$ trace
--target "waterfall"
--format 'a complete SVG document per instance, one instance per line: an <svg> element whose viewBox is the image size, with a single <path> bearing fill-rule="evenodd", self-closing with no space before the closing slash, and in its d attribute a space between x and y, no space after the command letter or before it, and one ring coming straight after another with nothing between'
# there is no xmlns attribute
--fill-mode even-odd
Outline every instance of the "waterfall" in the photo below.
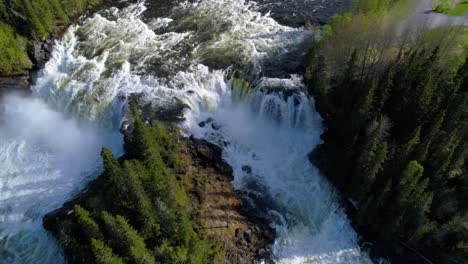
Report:
<svg viewBox="0 0 468 264"><path fill-rule="evenodd" d="M99 157L100 146L107 145L117 153L122 152L118 145L122 140L118 133L111 131L98 130L89 125L81 124L52 109L39 98L25 98L15 95L10 95L3 98L1 102L0 149L0 165L2 169L0 173L0 263L59 263L63 261L61 252L53 240L42 227L42 216L47 213L59 207L74 193L82 189L87 181L93 178L100 171L102 162Z"/></svg>
<svg viewBox="0 0 468 264"><path fill-rule="evenodd" d="M183 113L185 120L180 125L184 134L206 139L222 147L224 159L234 168L234 186L245 193L252 206L265 216L279 234L273 246L274 256L279 263L370 263L366 253L360 252L357 236L339 205L333 188L307 159L307 154L320 143L320 135L323 130L321 119L314 106L314 100L306 95L303 79L293 71L300 65L314 34L304 29L280 25L268 15L258 12L255 4L241 0L202 0L174 4L168 17L147 17L152 13L142 1L119 8L108 8L69 28L56 46L51 59L39 75L30 98L11 96L5 97L0 114L2 130L0 134L0 166L8 169L0 171L0 254L2 263L59 263L64 260L61 251L40 225L44 214L56 208L79 191L100 172L99 150L103 146L108 146L117 154L122 152L122 139L119 133L129 95L137 94L155 109L173 108L175 98L187 106ZM240 87L242 96L236 96L233 87ZM250 81L231 81L234 75ZM200 122L210 124L201 127Z"/></svg>
<svg viewBox="0 0 468 264"><path fill-rule="evenodd" d="M197 137L204 138L222 147L224 157L233 168L235 177L234 186L245 193L254 207L263 212L277 231L277 238L273 247L275 257L279 263L331 263L363 263L370 262L357 246L358 238L345 214L338 204L334 189L308 160L308 153L321 142L320 135L323 129L320 116L315 112L313 99L306 96L301 78L293 75L290 79L263 78L243 102L233 101L231 95L227 94L214 109L197 114L195 119L188 119L186 126ZM198 125L201 121L213 123L202 127Z"/></svg>

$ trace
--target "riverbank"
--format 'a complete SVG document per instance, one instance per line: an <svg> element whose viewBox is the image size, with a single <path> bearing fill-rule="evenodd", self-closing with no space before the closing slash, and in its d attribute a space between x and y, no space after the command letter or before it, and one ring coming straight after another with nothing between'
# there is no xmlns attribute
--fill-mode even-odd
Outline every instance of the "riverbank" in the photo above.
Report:
<svg viewBox="0 0 468 264"><path fill-rule="evenodd" d="M466 180L463 174L466 149L466 127L462 126L465 122L458 114L466 103L466 42L460 34L465 18L453 20L448 16L440 15L441 20L429 21L436 14L423 12L426 1L420 1L410 17L402 21L394 21L401 7L390 2L382 8L370 5L357 7L344 14L337 15L326 28L326 35L322 41L313 46L306 76L310 94L316 98L316 106L323 118L328 129L321 137L325 142L310 156L313 161L342 194L342 201L354 227L366 242L361 242L362 247L368 249L373 257L388 257L393 263L457 263L466 258L466 239L467 235L464 197ZM407 31L416 33L411 37L400 37Z"/></svg>
<svg viewBox="0 0 468 264"><path fill-rule="evenodd" d="M88 15L93 14L105 6L110 4L113 0L84 1L78 1L68 7L64 6L60 8L51 4L46 0L44 0L43 9L51 8L47 12L47 16L52 14L56 17L46 18L50 20L45 21L45 18L38 18L36 13L27 8L27 2L23 3L24 6L17 6L18 10L13 9L10 5L8 1L0 3L0 22L11 34L9 42L0 48L8 50L15 50L15 53L5 53L6 51L0 49L0 54L5 57L5 64L13 64L14 61L20 60L20 56L26 55L28 62L18 66L14 69L10 69L10 72L2 72L3 68L0 68L0 95L9 92L13 92L28 93L33 81L33 77L39 70L43 68L50 58L56 41L60 39L63 34L68 27L77 21L84 15ZM36 30L46 27L40 23L48 23L47 29L39 34ZM9 12L15 15L8 15Z"/></svg>
<svg viewBox="0 0 468 264"><path fill-rule="evenodd" d="M195 231L205 239L216 241L221 247L220 253L222 257L220 263L232 263L243 264L260 263L260 260L269 260L271 256L271 250L268 246L274 241L274 231L267 225L256 222L253 215L244 205L240 194L232 188L231 181L233 180L232 169L221 157L221 149L216 146L205 141L192 138L181 139L186 147L180 151L180 159L184 161L185 172L176 176L178 182L188 195L190 220L194 223ZM89 201L95 199L100 196L104 188L110 188L104 174L95 180L90 182L86 190L70 201L65 203L63 207L48 214L43 219L44 227L55 235L65 249L68 260L74 263L81 263L87 259L86 254L74 255L70 244L74 237L69 237L65 240L64 232L69 232L67 226L76 221L76 204L84 208L89 207Z"/></svg>
<svg viewBox="0 0 468 264"><path fill-rule="evenodd" d="M94 16L71 28L55 50L53 58L37 80L34 93L65 121L76 120L79 126L89 120L93 127L111 127L117 133L124 114L125 99L130 94L141 94L153 107L152 112L174 107L172 102L178 101L190 107L185 113L186 119L181 125L185 132L214 143L223 148L223 155L235 171L235 186L278 232L273 248L278 263L311 262L334 263L345 260L352 263L366 262L368 258L357 246L357 236L335 199L335 192L307 161L307 152L320 142L318 136L322 130L320 118L315 111L313 101L304 94L302 79L298 76L283 75L285 65L300 63L304 50L297 45L306 45L312 34L304 30L281 26L268 16L256 11L250 4L242 1L214 0L180 4L173 12L160 17L145 17L145 7L142 3L121 9L111 8L100 16ZM5 160L13 164L15 181L22 184L6 186L11 190L12 223L16 225L19 214L24 219L32 215L34 223L39 222L44 214L61 206L72 191L81 190L97 170L93 160L100 164L98 157L99 150L81 151L83 145L89 142L98 149L105 144L88 140L88 131L72 133L62 129L62 123L41 122L38 126L49 128L46 135L37 142L24 141L21 133L17 138L18 144L44 149L44 157L27 152L23 155L34 159L34 167L51 164L46 170L38 170L37 176L29 177L30 167L18 162L26 159ZM29 243L22 248L14 247L26 239L38 240L36 233L44 231L40 238L48 235L40 225L31 227L22 221L17 231L7 227L8 251L20 256L31 256L30 251L50 252L51 259L62 254L54 250L37 250ZM252 92L240 101L231 95L230 70L222 67L231 64L232 58L249 74L261 77ZM24 189L31 193L29 201L17 202ZM26 140L37 134L37 129L26 129ZM7 157L19 157L8 143ZM216 209L206 214L223 215L224 211ZM238 237L248 237L250 232L239 230ZM37 120L36 107L30 111L33 120ZM28 260L46 262L42 255ZM65 150L56 150L56 146L63 146L62 142L75 144L65 144ZM219 71L208 67L214 64L221 65ZM120 140L113 140L109 146L120 144ZM27 120L19 126L29 128ZM94 220L101 221L100 215L93 215ZM53 246L53 241L39 245ZM51 195L38 201L46 193ZM62 134L70 137L60 140ZM106 130L103 138L109 139ZM118 148L113 153L122 154ZM49 186L56 186L51 193ZM109 201L121 201L112 197ZM31 183L26 189L24 182ZM3 177L10 179L12 174Z"/></svg>

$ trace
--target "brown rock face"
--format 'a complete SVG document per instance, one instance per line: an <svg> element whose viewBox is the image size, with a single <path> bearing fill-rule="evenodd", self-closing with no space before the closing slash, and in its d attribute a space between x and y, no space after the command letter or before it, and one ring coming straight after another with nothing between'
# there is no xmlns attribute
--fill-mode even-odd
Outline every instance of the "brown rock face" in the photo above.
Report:
<svg viewBox="0 0 468 264"><path fill-rule="evenodd" d="M48 61L50 59L53 46L53 41L49 38L42 41L33 43L31 47L30 54L31 52L30 57L33 63L34 63L34 67L37 69L43 68Z"/></svg>
<svg viewBox="0 0 468 264"><path fill-rule="evenodd" d="M3 76L5 77L0 76L0 96L5 94L8 92L31 93L29 89L30 87L29 75L19 75L17 76Z"/></svg>
<svg viewBox="0 0 468 264"><path fill-rule="evenodd" d="M274 232L266 223L260 222L249 213L244 205L243 197L232 187L231 182L234 178L232 169L222 158L222 150L217 146L203 140L191 138L185 140L187 144L182 153L187 163L186 171L177 176L190 198L191 204L190 215L197 227L204 233L220 242L223 246L224 251L223 264L251 264L260 263L260 260L266 260L267 264L271 262L271 249L269 245L273 242ZM59 232L60 226L73 216L73 206L80 203L91 193L103 188L98 179L89 183L87 190L65 204L60 208L44 216L43 223L45 228L55 234Z"/></svg>
<svg viewBox="0 0 468 264"><path fill-rule="evenodd" d="M192 138L188 139L189 152L191 157L192 163L189 170L188 175L192 175L192 179L197 182L192 190L188 191L195 197L197 197L198 202L193 211L194 218L198 220L206 233L213 236L224 244L225 254L222 264L245 264L260 263L260 259L269 262L271 257L271 250L268 246L273 242L274 236L274 232L266 223L260 223L253 216L251 212L248 212L241 195L231 186L231 181L234 180L232 168L222 159L222 150L217 146L203 140ZM204 179L200 179L202 175Z"/></svg>
<svg viewBox="0 0 468 264"><path fill-rule="evenodd" d="M232 168L222 159L222 149L215 145L204 140L197 139L193 138L190 138L191 144L189 144L190 148L190 152L192 156L200 165L205 166L211 166L226 177L228 177L231 182L234 179L232 174L233 172Z"/></svg>

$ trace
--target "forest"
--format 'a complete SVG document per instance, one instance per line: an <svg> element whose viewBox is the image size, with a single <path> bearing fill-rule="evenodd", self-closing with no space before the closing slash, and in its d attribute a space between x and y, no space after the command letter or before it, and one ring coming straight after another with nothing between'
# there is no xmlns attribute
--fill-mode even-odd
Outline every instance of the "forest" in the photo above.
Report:
<svg viewBox="0 0 468 264"><path fill-rule="evenodd" d="M468 195L467 163L468 125L468 70L466 29L462 27L448 27L436 29L413 30L397 28L395 19L402 15L401 2L363 0L348 12L335 15L325 27L324 37L313 45L308 58L307 73L309 91L316 99L317 108L324 118L328 129L322 137L325 142L313 156L321 168L354 207L353 222L371 238L405 245L437 260L437 263L461 263L468 258Z"/></svg>
<svg viewBox="0 0 468 264"><path fill-rule="evenodd" d="M220 243L203 234L202 229L197 229L189 214L191 202L180 179L186 169L183 156L179 154L185 145L180 141L178 130L156 121L148 126L142 119L136 104L132 104L130 115L130 126L125 138L126 155L118 161L107 148L103 148L102 153L104 171L81 198L73 204L71 217L58 221L58 227L54 227L59 243L64 249L70 263L95 263L102 264L115 263L219 263L222 256Z"/></svg>
<svg viewBox="0 0 468 264"><path fill-rule="evenodd" d="M20 74L32 67L32 64L28 57L28 49L31 41L38 40L57 30L59 26L68 24L71 20L104 1L98 0L0 0L0 75L15 74Z"/></svg>
<svg viewBox="0 0 468 264"><path fill-rule="evenodd" d="M2 193L1 217L10 221L0 221L0 261L5 256L14 263L64 261L68 263L221 263L240 255L244 263L252 263L250 255L273 262L334 263L346 258L355 264L387 257L394 263L420 263L412 260L437 263L465 263L468 258L468 26L430 27L429 23L409 18L419 0L350 0L352 7L330 17L327 24L320 26L308 19L301 28L287 27L275 21L268 12L258 12L256 2L231 0L154 2L147 8L172 8L166 15L160 10L148 12L125 1L113 19L103 18L114 26L104 30L99 22L89 27L103 35L103 42L119 43L106 48L83 35L80 16L112 0L0 0L0 77L26 77L33 84L29 100L37 99L70 121L81 120L82 111L75 111L70 102L82 109L93 109L111 101L103 110L107 116L125 116L114 132L123 132L124 156L116 157L105 147L101 150L102 168L81 168L83 173L93 169L94 175L63 186L62 178L81 177L54 163L63 156L54 142L28 126L31 119L53 135L61 131L62 118L55 123L41 115L42 103L16 111L14 97L6 97L0 114L9 113L34 117L15 127L1 127L14 135L0 135L4 154L0 156ZM245 44L253 49L238 57L251 63L254 76L274 83L263 96L269 100L258 109L265 122L251 122L250 91L255 85L241 79L229 79L236 67L215 70L202 63L210 60L196 52L210 47L222 66L233 63L229 51ZM229 171L228 179L198 169L206 157L213 158L209 148L198 149L188 143L195 138L183 138L177 127L191 135L218 142L217 158ZM304 132L287 127L273 120L264 110L288 117L302 114L294 111L305 109L315 116L314 103L325 124ZM52 50L52 43L72 23L76 25L62 39L50 60L55 69L41 71L34 58L34 45L47 45ZM461 15L468 9L467 0L435 0L430 14ZM303 93L302 78L299 88L287 86L295 79L289 75L290 59L300 64L294 75L304 75L308 94ZM83 44L107 56L84 59L79 49ZM267 233L268 245L256 247L255 234ZM64 206L45 215L42 206L58 202ZM313 150L320 140L301 141L301 135L320 135L323 143ZM130 98L140 96L152 103L141 108ZM70 132L70 141L82 143L81 129L76 129L77 136ZM54 193L59 186L67 190L67 202ZM54 234L56 241L36 227L38 222ZM248 106L240 112L229 105L231 95L239 106ZM266 105L288 99L288 108ZM336 201L334 189L321 179L322 174L339 190ZM100 136L100 119L90 130ZM202 200L217 210L203 211ZM99 158L100 142L97 151L86 159ZM234 227L233 221L244 222L243 229ZM394 257L409 251L413 258ZM210 221L221 225L203 225L203 217ZM386 248L374 255L372 250L382 245ZM23 202L26 191L35 198ZM253 216L258 226L244 220ZM178 118L181 112L193 124ZM227 157L234 163L228 166L222 159ZM179 69L172 76L165 69ZM319 9L318 0L309 9ZM226 184L215 185L213 178ZM37 69L39 74L25 75ZM287 15L297 12L287 8ZM217 238L209 232L222 233ZM70 152L82 153L73 147ZM29 153L29 148L41 151ZM258 211L258 216L246 209Z"/></svg>

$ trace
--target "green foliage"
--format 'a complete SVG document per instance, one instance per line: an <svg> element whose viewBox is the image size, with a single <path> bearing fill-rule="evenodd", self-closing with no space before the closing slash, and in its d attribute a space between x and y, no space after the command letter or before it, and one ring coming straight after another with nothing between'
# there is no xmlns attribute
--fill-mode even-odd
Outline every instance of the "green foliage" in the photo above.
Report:
<svg viewBox="0 0 468 264"><path fill-rule="evenodd" d="M4 0L0 1L0 19L6 19L8 16L8 12L7 7L4 1L2 1Z"/></svg>
<svg viewBox="0 0 468 264"><path fill-rule="evenodd" d="M102 239L102 235L99 227L95 221L90 217L90 212L84 209L80 206L75 204L74 211L77 218L77 221L83 231L84 235L90 240L95 239Z"/></svg>
<svg viewBox="0 0 468 264"><path fill-rule="evenodd" d="M307 69L309 90L317 99L317 108L326 119L328 130L324 135L325 144L320 147L323 163L321 168L356 206L355 222L375 236L386 239L399 238L421 251L427 250L434 254L448 254L466 259L468 208L466 171L467 167L468 117L468 60L457 28L442 28L419 33L418 41L407 41L391 34L392 10L405 2L370 1L362 0L350 12L334 16L324 28L324 39L311 48Z"/></svg>
<svg viewBox="0 0 468 264"><path fill-rule="evenodd" d="M27 36L34 37L42 37L55 30L57 22L68 22L70 18L74 17L85 12L87 8L91 8L102 2L102 0L93 0L91 1L85 0L11 0L4 0L0 6L0 15L3 20L14 27L21 33ZM6 12L1 10L8 10L12 12Z"/></svg>
<svg viewBox="0 0 468 264"><path fill-rule="evenodd" d="M451 0L436 0L435 2L434 0L432 5L434 10L441 13L447 13L453 8L453 4Z"/></svg>
<svg viewBox="0 0 468 264"><path fill-rule="evenodd" d="M177 174L184 170L181 152L184 147L179 141L178 131L158 122L149 125L143 120L135 103L130 105L130 126L125 138L125 146L127 153L124 160L116 160L108 149L103 148L101 155L103 159L104 171L85 196L86 198L75 207L75 219L69 223L63 221L59 240L69 254L82 254L74 260L79 263L85 263L90 259L98 263L167 263L218 263L219 248L216 243L203 237L195 228L188 214L189 202L184 189L177 179Z"/></svg>
<svg viewBox="0 0 468 264"><path fill-rule="evenodd" d="M467 14L468 12L468 1L464 0L466 1L462 1L451 10L447 13L449 14L458 16L462 16Z"/></svg>
<svg viewBox="0 0 468 264"><path fill-rule="evenodd" d="M124 262L121 258L115 255L110 247L108 247L105 243L100 240L98 240L92 239L91 243L92 247L92 251L93 251L95 258L97 264L123 264Z"/></svg>
<svg viewBox="0 0 468 264"><path fill-rule="evenodd" d="M133 227L129 224L125 218L119 215L115 217L104 211L102 214L102 219L109 235L109 239L111 244L116 251L121 255L125 256L131 263L151 264L155 263L154 258L146 247L144 240Z"/></svg>
<svg viewBox="0 0 468 264"><path fill-rule="evenodd" d="M459 1L455 0L437 0L432 2L434 3L432 4L433 8L436 12L443 13L451 15L462 16L468 13L468 1L464 0Z"/></svg>
<svg viewBox="0 0 468 264"><path fill-rule="evenodd" d="M15 34L9 25L5 24L0 21L0 74L14 74L21 73L32 65L25 51L26 42L25 39ZM0 13L1 11L1 4L0 6Z"/></svg>
<svg viewBox="0 0 468 264"><path fill-rule="evenodd" d="M26 53L27 39L39 39L46 36L57 29L57 26L70 21L70 19L82 14L89 8L92 8L101 3L103 0L0 0L0 74L18 74L30 69L32 65Z"/></svg>
<svg viewBox="0 0 468 264"><path fill-rule="evenodd" d="M377 174L382 170L382 166L386 159L388 150L387 145L384 141L385 123L382 119L372 130L365 143L360 151L360 155L355 166L355 171L353 174L350 191L351 196L353 196L359 201L368 193L376 179Z"/></svg>

